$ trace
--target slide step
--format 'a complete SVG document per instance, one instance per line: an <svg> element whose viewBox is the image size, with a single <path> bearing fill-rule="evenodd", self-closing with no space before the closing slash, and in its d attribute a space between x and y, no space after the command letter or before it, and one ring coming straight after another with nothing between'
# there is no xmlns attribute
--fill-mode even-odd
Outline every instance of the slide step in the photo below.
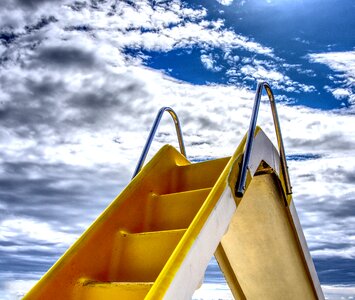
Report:
<svg viewBox="0 0 355 300"><path fill-rule="evenodd" d="M218 178L221 174L231 157L227 157L218 159L185 165L183 166L179 166L172 171L169 180L173 183L174 189L170 192L180 192L208 188L214 186Z"/></svg>
<svg viewBox="0 0 355 300"><path fill-rule="evenodd" d="M86 280L83 280L77 285L76 296L74 299L97 300L102 299L108 300L115 299L139 300L143 299L149 291L153 284L153 282L102 282Z"/></svg>
<svg viewBox="0 0 355 300"><path fill-rule="evenodd" d="M206 199L212 188L206 188L197 190L175 193L160 195L152 195L149 201L148 207L149 211L146 218L147 229L151 231L161 230L184 229L188 227Z"/></svg>
<svg viewBox="0 0 355 300"><path fill-rule="evenodd" d="M114 245L110 267L110 281L121 282L154 282L157 277L175 248L186 231L185 229L181 229L177 230L173 230L149 232L137 233L129 233L121 231L117 234L116 241L117 248Z"/></svg>

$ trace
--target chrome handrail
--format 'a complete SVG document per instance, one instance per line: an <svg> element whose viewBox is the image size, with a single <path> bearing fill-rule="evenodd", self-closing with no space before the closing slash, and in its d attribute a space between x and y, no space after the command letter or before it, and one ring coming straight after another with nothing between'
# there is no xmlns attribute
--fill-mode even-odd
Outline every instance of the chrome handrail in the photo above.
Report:
<svg viewBox="0 0 355 300"><path fill-rule="evenodd" d="M251 154L254 137L255 133L256 125L258 114L261 98L263 87L266 91L270 102L273 118L277 139L278 144L281 163L281 169L284 176L285 183L286 187L286 194L288 195L292 194L292 189L290 181L284 148L279 120L276 107L275 99L271 88L267 82L258 82L257 88L254 100L254 104L248 133L247 138L245 151L243 157L242 165L240 173L239 179L236 184L235 189L235 195L238 197L242 197L245 191L246 185L245 187L246 182L247 170Z"/></svg>
<svg viewBox="0 0 355 300"><path fill-rule="evenodd" d="M184 144L183 139L182 133L179 120L177 115L173 109L169 107L162 107L159 111L156 117L152 127L146 143L144 147L141 155L133 175L132 179L138 174L141 169L143 165L149 150L162 117L165 111L169 112L174 122L179 144L181 154L185 156L186 158L186 152Z"/></svg>

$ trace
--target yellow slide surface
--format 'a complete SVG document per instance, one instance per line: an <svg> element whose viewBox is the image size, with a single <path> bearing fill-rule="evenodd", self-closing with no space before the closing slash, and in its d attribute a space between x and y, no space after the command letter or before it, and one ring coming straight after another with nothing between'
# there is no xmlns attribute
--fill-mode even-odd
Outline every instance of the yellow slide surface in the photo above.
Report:
<svg viewBox="0 0 355 300"><path fill-rule="evenodd" d="M166 145L156 154L101 215L30 291L23 299L189 299L200 284L209 261L214 254L236 299L324 299L297 217L291 197L286 196L278 153L270 141L261 130L257 128L247 179L245 195L241 198L234 197L234 190L245 145L245 137L232 156L198 163L191 163L172 146Z"/></svg>

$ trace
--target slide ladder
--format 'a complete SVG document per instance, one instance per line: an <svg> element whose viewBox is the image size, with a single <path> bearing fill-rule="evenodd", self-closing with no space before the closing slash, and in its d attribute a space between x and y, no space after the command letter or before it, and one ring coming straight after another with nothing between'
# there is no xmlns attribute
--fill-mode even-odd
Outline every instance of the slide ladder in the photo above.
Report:
<svg viewBox="0 0 355 300"><path fill-rule="evenodd" d="M23 299L191 299L194 292L201 284L206 269L211 257L215 256L235 299L324 299L314 267L294 207L274 98L270 88L266 83L259 83L249 132L243 139L232 156L192 164L186 157L179 121L172 108L162 108L159 112L131 182L97 219L28 293ZM141 169L162 115L167 110L173 118L179 139L180 153L172 146L166 145ZM269 139L256 124L257 114L263 86L268 93L273 112L279 150L275 148Z"/></svg>

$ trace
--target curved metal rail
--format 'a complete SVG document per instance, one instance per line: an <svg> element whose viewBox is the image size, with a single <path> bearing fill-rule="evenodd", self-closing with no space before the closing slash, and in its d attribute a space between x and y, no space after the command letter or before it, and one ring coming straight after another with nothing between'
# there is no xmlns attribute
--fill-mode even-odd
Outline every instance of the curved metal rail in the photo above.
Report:
<svg viewBox="0 0 355 300"><path fill-rule="evenodd" d="M259 82L257 88L255 96L253 109L248 132L245 152L243 158L239 179L236 184L235 191L235 195L238 197L242 197L245 191L246 178L247 174L247 169L249 164L255 132L256 125L258 114L261 98L263 88L265 88L269 99L272 112L273 118L277 139L281 163L281 168L284 178L286 187L286 191L287 195L292 194L292 188L290 182L286 160L280 125L276 107L275 99L271 88L267 82Z"/></svg>
<svg viewBox="0 0 355 300"><path fill-rule="evenodd" d="M173 109L169 107L162 107L159 111L154 122L149 135L146 143L144 147L141 155L133 175L132 179L138 174L141 169L143 165L151 145L160 122L163 115L166 110L170 114L174 122L179 144L181 154L185 156L186 158L186 152L184 144L183 139L182 133L179 120L177 115Z"/></svg>

